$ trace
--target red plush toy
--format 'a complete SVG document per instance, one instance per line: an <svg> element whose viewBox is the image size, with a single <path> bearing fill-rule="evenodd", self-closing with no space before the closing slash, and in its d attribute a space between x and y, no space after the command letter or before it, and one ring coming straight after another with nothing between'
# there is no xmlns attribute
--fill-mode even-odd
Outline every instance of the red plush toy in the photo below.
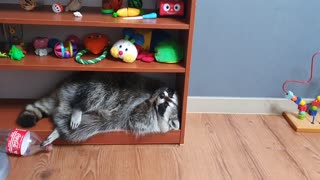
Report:
<svg viewBox="0 0 320 180"><path fill-rule="evenodd" d="M183 16L184 14L184 1L182 0L160 0L160 13L159 11L160 16Z"/></svg>
<svg viewBox="0 0 320 180"><path fill-rule="evenodd" d="M138 51L138 55L136 59L139 60L140 60L144 62L149 62L147 63L155 61L154 54L154 53L144 50L142 47L136 44L135 45Z"/></svg>

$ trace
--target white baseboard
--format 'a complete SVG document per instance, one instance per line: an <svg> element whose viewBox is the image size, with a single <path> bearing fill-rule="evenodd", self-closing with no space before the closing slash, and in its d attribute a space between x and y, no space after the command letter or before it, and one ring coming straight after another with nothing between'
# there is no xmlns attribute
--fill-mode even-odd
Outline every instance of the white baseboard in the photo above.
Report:
<svg viewBox="0 0 320 180"><path fill-rule="evenodd" d="M295 103L290 100L283 98L241 98L219 97L204 97L188 96L187 113L203 113L201 112L209 113L213 113L236 114L281 114L285 111L298 111L297 107L298 107ZM312 99L305 99L307 102L312 101Z"/></svg>

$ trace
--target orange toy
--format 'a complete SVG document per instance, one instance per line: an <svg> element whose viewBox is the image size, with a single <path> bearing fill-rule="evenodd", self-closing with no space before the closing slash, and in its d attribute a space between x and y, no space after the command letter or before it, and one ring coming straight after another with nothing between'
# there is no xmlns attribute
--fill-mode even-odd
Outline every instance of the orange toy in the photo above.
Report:
<svg viewBox="0 0 320 180"><path fill-rule="evenodd" d="M98 33L92 33L87 35L86 35L84 39L84 44L86 48L87 49L92 53L96 55L96 54L100 54L108 44L109 43L109 39L106 35Z"/></svg>

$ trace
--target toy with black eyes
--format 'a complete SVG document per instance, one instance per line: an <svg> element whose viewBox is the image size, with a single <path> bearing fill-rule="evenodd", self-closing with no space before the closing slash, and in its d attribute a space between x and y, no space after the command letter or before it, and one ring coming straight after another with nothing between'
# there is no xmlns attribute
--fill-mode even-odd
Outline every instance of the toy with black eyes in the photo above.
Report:
<svg viewBox="0 0 320 180"><path fill-rule="evenodd" d="M159 13L160 16L183 16L184 14L184 1L180 0L160 0L159 4L160 8Z"/></svg>
<svg viewBox="0 0 320 180"><path fill-rule="evenodd" d="M124 62L131 63L135 61L138 55L138 51L134 43L142 43L142 44L144 43L139 41L144 41L144 37L139 34L135 34L131 29L124 29L123 33L125 37L124 38L124 39L119 40L114 44L110 50L110 54L115 58L118 58L123 60Z"/></svg>

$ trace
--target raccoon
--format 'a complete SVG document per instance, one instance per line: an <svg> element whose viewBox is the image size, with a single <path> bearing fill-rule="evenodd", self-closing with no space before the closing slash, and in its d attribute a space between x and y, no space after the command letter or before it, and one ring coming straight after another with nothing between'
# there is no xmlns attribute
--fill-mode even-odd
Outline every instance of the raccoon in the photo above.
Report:
<svg viewBox="0 0 320 180"><path fill-rule="evenodd" d="M48 95L35 101L34 103L28 104L18 117L17 122L23 127L30 127L35 126L38 121L45 117L51 117L55 128L51 134L40 144L43 146L50 144L55 140L59 138L71 142L79 142L84 141L97 134L124 130L133 132L137 136L142 136L149 133L163 133L180 128L179 112L179 103L177 91L171 88L166 87L164 83L149 77L143 76L137 73L118 73L88 72L82 72L73 75L64 81L52 92Z"/></svg>

